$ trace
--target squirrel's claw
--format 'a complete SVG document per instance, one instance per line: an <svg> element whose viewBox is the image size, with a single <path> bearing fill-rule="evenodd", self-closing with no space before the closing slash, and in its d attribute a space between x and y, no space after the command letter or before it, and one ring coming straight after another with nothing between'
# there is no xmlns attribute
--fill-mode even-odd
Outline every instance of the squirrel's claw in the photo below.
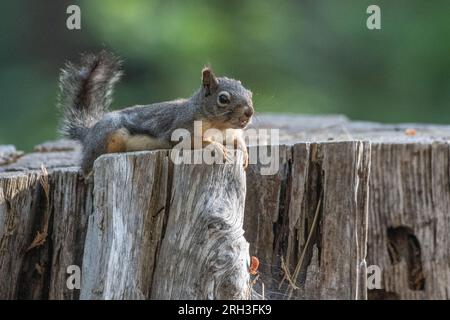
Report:
<svg viewBox="0 0 450 320"><path fill-rule="evenodd" d="M242 152L243 154L243 166L246 170L249 164L249 156L245 142L242 141L244 140L238 139L236 141L235 147L236 145L236 150L238 150Z"/></svg>
<svg viewBox="0 0 450 320"><path fill-rule="evenodd" d="M249 157L248 152L246 148L245 148L241 151L243 151L243 164L244 170L248 168L249 162Z"/></svg>
<svg viewBox="0 0 450 320"><path fill-rule="evenodd" d="M216 143L215 145L215 149L219 154L222 158L224 162L222 163L227 164L233 163L233 159L230 154L230 150L227 147L220 143Z"/></svg>

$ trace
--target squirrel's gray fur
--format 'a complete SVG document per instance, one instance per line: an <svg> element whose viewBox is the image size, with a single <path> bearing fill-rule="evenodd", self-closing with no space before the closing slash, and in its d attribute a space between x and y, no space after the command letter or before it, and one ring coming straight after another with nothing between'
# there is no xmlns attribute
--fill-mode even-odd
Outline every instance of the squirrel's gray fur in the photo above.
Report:
<svg viewBox="0 0 450 320"><path fill-rule="evenodd" d="M252 93L242 86L242 82L224 77L216 78L210 68L205 68L202 72L202 86L190 98L158 103L142 106L136 106L112 112L108 112L111 101L113 87L122 74L120 59L109 53L103 51L98 54L91 54L83 55L79 65L68 63L61 73L60 80L60 87L59 108L64 112L60 130L66 137L80 141L83 145L82 169L86 174L91 170L94 160L100 155L108 152L107 145L110 135L118 130L125 130L131 136L142 135L150 137L158 142L153 148L164 148L173 146L171 135L175 129L183 128L193 132L194 121L198 120L207 121L218 125L218 129L241 129L249 123L253 112ZM230 93L230 101L225 107L218 104L218 94L224 91Z"/></svg>

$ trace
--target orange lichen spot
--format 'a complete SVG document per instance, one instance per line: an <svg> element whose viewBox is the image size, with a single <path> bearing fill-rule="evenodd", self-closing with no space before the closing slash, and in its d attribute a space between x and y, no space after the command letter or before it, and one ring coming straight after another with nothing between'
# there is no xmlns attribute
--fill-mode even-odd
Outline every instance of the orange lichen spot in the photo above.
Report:
<svg viewBox="0 0 450 320"><path fill-rule="evenodd" d="M258 271L257 272L259 265L259 259L257 257L253 256L251 258L251 262L249 272L252 275L257 275Z"/></svg>
<svg viewBox="0 0 450 320"><path fill-rule="evenodd" d="M416 130L412 128L409 128L405 130L405 135L410 136L414 136L418 133L417 132Z"/></svg>

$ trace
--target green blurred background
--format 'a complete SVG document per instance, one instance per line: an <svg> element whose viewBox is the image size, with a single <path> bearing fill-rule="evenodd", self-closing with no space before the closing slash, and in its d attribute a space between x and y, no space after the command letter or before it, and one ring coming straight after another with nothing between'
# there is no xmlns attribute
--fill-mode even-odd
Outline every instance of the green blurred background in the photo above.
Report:
<svg viewBox="0 0 450 320"><path fill-rule="evenodd" d="M241 79L254 93L256 111L304 113L339 113L355 119L389 122L421 122L450 123L450 1L399 0L395 1L336 0L282 1L153 1L143 0L113 1L22 1L0 2L0 144L10 143L25 151L41 141L55 138L58 115L55 106L59 70L66 60L77 59L79 52L94 51L104 48L114 51L125 59L125 76L116 89L114 108L188 96L199 84L201 67L209 62L218 74ZM371 31L366 28L366 9L369 4L379 4L382 14L382 30ZM66 9L69 4L78 4L81 8L81 30L70 31L66 27Z"/></svg>

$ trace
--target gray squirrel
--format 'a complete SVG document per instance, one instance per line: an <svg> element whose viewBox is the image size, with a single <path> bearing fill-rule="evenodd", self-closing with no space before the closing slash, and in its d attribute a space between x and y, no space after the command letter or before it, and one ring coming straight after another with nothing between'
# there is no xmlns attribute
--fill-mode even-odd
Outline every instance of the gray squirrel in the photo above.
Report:
<svg viewBox="0 0 450 320"><path fill-rule="evenodd" d="M188 130L194 138L194 121L202 121L202 133L201 140L201 148L211 145L226 158L227 150L222 141L217 141L211 136L203 135L207 129L213 128L222 131L232 128L234 148L241 150L244 154L244 167L248 166L248 154L242 131L251 121L253 113L252 92L245 88L239 81L225 77L216 77L210 67L203 68L201 86L190 98L131 107L116 111L109 112L109 107L112 101L113 88L122 75L121 60L110 52L102 51L97 54L83 54L79 64L67 63L60 76L60 92L58 106L63 113L60 130L64 136L81 142L83 149L81 167L85 176L91 172L95 159L103 154L109 153L172 148L177 142L171 140L172 131L181 128Z"/></svg>

